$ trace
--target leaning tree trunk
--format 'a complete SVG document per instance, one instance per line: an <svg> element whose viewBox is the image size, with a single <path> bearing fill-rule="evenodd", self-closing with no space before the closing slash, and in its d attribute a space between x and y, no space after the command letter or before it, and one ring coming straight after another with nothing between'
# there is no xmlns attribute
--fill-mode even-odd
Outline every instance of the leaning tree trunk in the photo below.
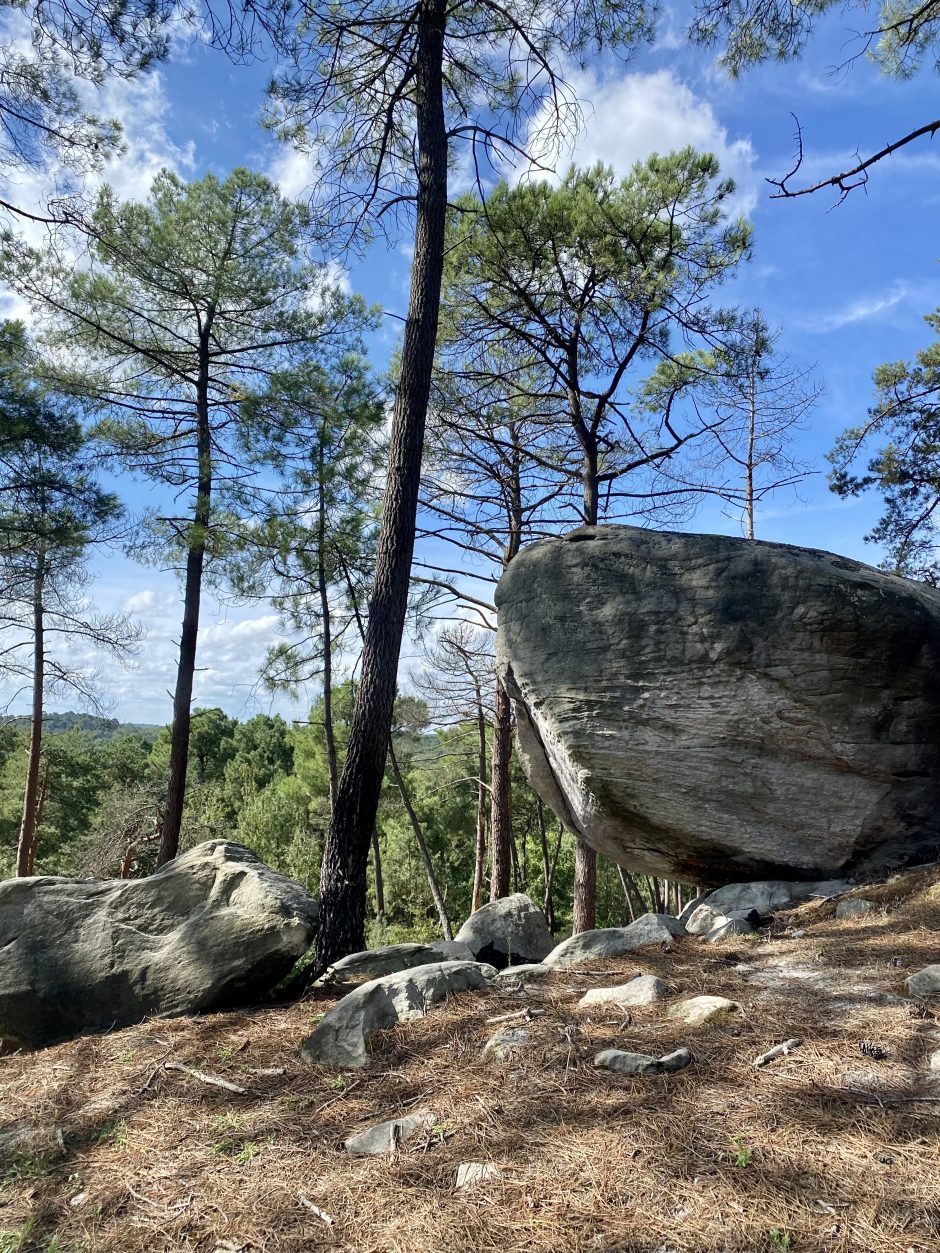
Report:
<svg viewBox="0 0 940 1253"><path fill-rule="evenodd" d="M471 914L480 908L481 903L485 870L487 825L487 788L486 781L487 761L486 722L481 693L477 686L476 694L478 745L478 786L474 875L471 903Z"/></svg>
<svg viewBox="0 0 940 1253"><path fill-rule="evenodd" d="M38 805L41 755L45 660L44 639L44 607L43 596L46 572L45 555L41 548L37 556L33 580L33 673L31 718L29 750L22 816L17 851L16 875L20 877L30 876L34 873L36 845L38 832Z"/></svg>
<svg viewBox="0 0 940 1253"><path fill-rule="evenodd" d="M212 452L209 410L209 349L214 310L211 304L201 326L199 340L199 367L196 402L196 427L198 464L196 501L191 535L187 553L184 594L184 607L173 709L168 783L159 848L156 863L159 867L176 857L179 846L187 778L192 696L195 670L203 569L210 518L212 483Z"/></svg>
<svg viewBox="0 0 940 1253"><path fill-rule="evenodd" d="M388 753L402 801L411 825L445 940L453 940L453 932L443 893L440 886L418 816L415 810L397 759L393 744L390 739Z"/></svg>
<svg viewBox="0 0 940 1253"><path fill-rule="evenodd" d="M384 882L380 849L377 829L374 827L371 844L373 875L376 905L376 916L379 921L384 921L386 909L385 905Z"/></svg>
<svg viewBox="0 0 940 1253"><path fill-rule="evenodd" d="M575 854L572 933L593 930L596 924L596 903L597 863L595 851L578 838L575 847Z"/></svg>
<svg viewBox="0 0 940 1253"><path fill-rule="evenodd" d="M409 308L404 334L389 453L387 480L359 687L351 725L347 753L324 850L321 874L321 912L314 969L320 973L332 962L363 947L368 853L379 801L390 734L413 551L425 427L439 317L447 195L448 144L443 103L443 54L446 0L421 0L416 16L417 46L414 88L418 161L417 216Z"/></svg>
<svg viewBox="0 0 940 1253"><path fill-rule="evenodd" d="M512 832L511 779L510 774L512 743L512 716L510 699L502 682L497 677L493 732L493 740L491 770L491 814L490 833L491 855L491 876L490 899L495 901L510 894L512 870Z"/></svg>

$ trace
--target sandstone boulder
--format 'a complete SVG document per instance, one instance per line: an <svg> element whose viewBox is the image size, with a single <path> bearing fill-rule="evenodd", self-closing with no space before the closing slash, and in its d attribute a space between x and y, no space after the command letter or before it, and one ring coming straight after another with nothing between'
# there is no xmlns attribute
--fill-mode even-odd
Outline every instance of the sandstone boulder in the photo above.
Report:
<svg viewBox="0 0 940 1253"><path fill-rule="evenodd" d="M331 965L317 981L317 985L341 984L365 981L424 965L446 961L474 961L474 955L467 945L455 942L442 940L433 944L415 943L401 943L350 954Z"/></svg>
<svg viewBox="0 0 940 1253"><path fill-rule="evenodd" d="M539 963L554 948L554 941L542 912L525 894L517 893L484 905L469 917L457 934L454 942L466 945L477 960L502 968L511 965Z"/></svg>
<svg viewBox="0 0 940 1253"><path fill-rule="evenodd" d="M616 1049L607 1049L600 1052L594 1057L594 1066L598 1068L626 1074L644 1076L678 1072L691 1064L692 1056L688 1049L681 1048L660 1058Z"/></svg>
<svg viewBox="0 0 940 1253"><path fill-rule="evenodd" d="M828 553L793 546L717 536L670 534L624 527L596 527L532 544L510 563L497 589L499 671L513 699L525 769L538 794L587 842L625 867L689 882L709 884L764 877L811 880L928 859L940 842L940 591Z"/></svg>
<svg viewBox="0 0 940 1253"><path fill-rule="evenodd" d="M0 883L0 1039L26 1047L43 1046L78 1035L128 1025L154 1015L175 1015L235 1006L256 1000L287 974L312 941L318 921L318 903L299 884L269 869L246 847L216 839L196 846L145 879L102 881L49 877L22 878Z"/></svg>
<svg viewBox="0 0 940 1253"><path fill-rule="evenodd" d="M609 1006L613 1008L643 1006L652 1004L666 997L670 990L664 981L653 975L645 975L636 977L621 986L591 989L584 994L578 1004L583 1009Z"/></svg>
<svg viewBox="0 0 940 1253"><path fill-rule="evenodd" d="M567 967L588 961L617 957L650 945L664 945L671 948L673 940L686 934L684 926L674 917L649 913L642 916L625 928L602 928L575 934L555 947L544 960L544 965L553 968Z"/></svg>
<svg viewBox="0 0 940 1253"><path fill-rule="evenodd" d="M394 1153L400 1145L419 1132L427 1130L437 1122L436 1114L427 1110L418 1110L409 1115L375 1124L344 1140L344 1147L348 1155L356 1157L380 1155Z"/></svg>
<svg viewBox="0 0 940 1253"><path fill-rule="evenodd" d="M473 962L449 961L422 966L368 981L346 995L319 1022L304 1045L301 1054L305 1061L358 1069L369 1063L368 1042L378 1032L423 1015L427 1009L454 994L482 986L497 974L493 967Z"/></svg>

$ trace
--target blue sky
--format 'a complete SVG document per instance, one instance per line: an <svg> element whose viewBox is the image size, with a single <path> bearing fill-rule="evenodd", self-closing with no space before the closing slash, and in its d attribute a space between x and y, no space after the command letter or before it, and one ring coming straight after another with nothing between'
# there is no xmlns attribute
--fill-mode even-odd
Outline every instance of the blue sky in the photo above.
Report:
<svg viewBox="0 0 940 1253"><path fill-rule="evenodd" d="M931 338L922 316L940 306L940 271L936 224L940 219L940 147L923 140L875 167L867 189L854 192L839 208L827 192L788 202L770 199L765 177L780 177L793 164L795 112L803 128L806 176L828 176L937 115L937 77L925 73L904 84L888 80L863 58L836 72L831 68L859 51L850 28L865 24L859 13L825 22L798 64L762 67L730 82L709 53L689 48L684 38L685 10L666 9L655 45L642 51L626 69L599 62L574 75L585 103L583 131L560 161L605 161L624 173L637 158L689 143L714 152L739 185L738 202L754 226L754 257L726 294L744 306L759 305L784 331L782 346L797 362L814 366L827 390L796 450L820 471L801 486L768 502L758 520L758 537L821 547L877 563L880 554L862 541L877 515L877 500L840 502L827 490L825 454L842 428L863 418L872 396L871 373L877 363L911 355ZM310 180L306 158L278 146L257 124L270 65L231 66L221 55L196 43L176 60L137 84L108 83L97 107L125 123L130 151L103 174L126 197L141 198L161 165L193 177L243 164L276 176L286 194L301 195ZM101 663L101 687L114 717L160 723L170 716L181 595L172 575L115 556L100 564L92 593L99 606L138 613L149 631L144 654L134 671ZM268 608L222 605L206 597L196 690L196 704L218 705L239 716L272 709L301 715L303 708L259 692L254 681L265 647L276 637L277 619ZM350 284L392 315L404 312L409 266L408 239L377 245L349 271ZM740 533L716 507L703 509L687 529ZM394 345L399 323L391 316L372 343L377 367ZM41 179L18 176L19 201L41 197ZM129 481L121 486L133 506L145 503L145 488Z"/></svg>

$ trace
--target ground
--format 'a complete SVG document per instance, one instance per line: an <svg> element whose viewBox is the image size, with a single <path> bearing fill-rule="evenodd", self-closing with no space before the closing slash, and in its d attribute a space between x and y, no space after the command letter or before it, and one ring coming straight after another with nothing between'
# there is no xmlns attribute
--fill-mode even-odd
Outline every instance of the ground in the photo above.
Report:
<svg viewBox="0 0 940 1253"><path fill-rule="evenodd" d="M712 946L691 938L665 950L559 972L523 996L495 988L466 994L378 1038L367 1069L344 1073L301 1063L298 1047L332 998L246 1012L159 1021L0 1061L0 1253L177 1253L289 1253L325 1249L373 1253L474 1253L484 1250L620 1253L760 1253L765 1250L926 1253L940 1249L940 1073L931 1080L927 1058L940 1047L940 1001L917 1004L903 996L904 975L940 960L940 875L935 868L860 893L880 906L875 914L836 923L832 903L816 902L776 919L769 936ZM743 1012L719 1025L690 1028L667 1016L665 1003L624 1013L577 1009L584 990L622 982L638 973L657 973L678 997L706 992L736 999ZM349 1159L342 1145L351 1132L417 1108L433 1110L435 1123L391 1157ZM660 1055L685 1044L694 1052L693 1065L677 1075L633 1078L594 1069L594 1053L611 1046ZM544 1011L529 1024L535 1044L507 1065L481 1061L481 1046L498 1026L523 1024L525 1006ZM499 1173L457 1192L456 1169L464 1161L492 1163ZM804 1041L792 1054L758 1071L752 1060L771 1046L795 1035ZM248 1090L241 1096L165 1066L185 1064Z"/></svg>

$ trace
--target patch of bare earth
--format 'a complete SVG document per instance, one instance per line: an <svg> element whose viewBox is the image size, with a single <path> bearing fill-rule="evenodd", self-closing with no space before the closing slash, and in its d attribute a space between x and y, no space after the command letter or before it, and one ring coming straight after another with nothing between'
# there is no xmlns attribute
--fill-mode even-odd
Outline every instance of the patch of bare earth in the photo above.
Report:
<svg viewBox="0 0 940 1253"><path fill-rule="evenodd" d="M940 959L940 889L935 871L859 893L879 904L876 914L835 923L832 904L814 904L777 919L770 936L713 946L687 939L671 950L556 973L521 996L498 988L467 994L378 1039L369 1068L347 1073L301 1064L298 1049L329 999L252 1012L161 1021L0 1061L0 1253L126 1253L339 1250L452 1253L487 1250L751 1253L766 1250L926 1253L940 1249L940 1083L927 1071L927 1057L940 1046L937 1004L917 1005L902 997L904 975ZM629 1012L579 1011L577 1001L588 988L620 983L637 973L657 973L679 997L707 992L740 1001L743 1013L719 1026L687 1027L666 1015L669 1002ZM420 1107L434 1111L436 1123L390 1157L350 1159L341 1146L351 1132ZM593 1055L607 1046L660 1055L685 1044L694 1052L693 1066L677 1075L635 1078L593 1069ZM514 1064L483 1063L480 1050L501 1017L528 1007L545 1011L529 1024L534 1043ZM468 1189L455 1190L457 1166L464 1161L492 1163L499 1171ZM759 1071L755 1056L793 1035L803 1047ZM246 1089L244 1096L208 1084L165 1063L182 1063Z"/></svg>

